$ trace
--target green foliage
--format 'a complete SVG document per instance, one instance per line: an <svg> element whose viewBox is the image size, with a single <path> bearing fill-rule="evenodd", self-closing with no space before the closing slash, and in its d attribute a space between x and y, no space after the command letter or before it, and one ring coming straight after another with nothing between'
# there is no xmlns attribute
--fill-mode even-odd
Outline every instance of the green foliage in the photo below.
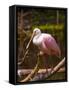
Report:
<svg viewBox="0 0 69 90"><path fill-rule="evenodd" d="M36 27L41 29L42 30L63 30L64 28L64 24L45 24L47 25L42 25L38 26L36 25L32 26L32 30L34 30L35 27L36 29Z"/></svg>

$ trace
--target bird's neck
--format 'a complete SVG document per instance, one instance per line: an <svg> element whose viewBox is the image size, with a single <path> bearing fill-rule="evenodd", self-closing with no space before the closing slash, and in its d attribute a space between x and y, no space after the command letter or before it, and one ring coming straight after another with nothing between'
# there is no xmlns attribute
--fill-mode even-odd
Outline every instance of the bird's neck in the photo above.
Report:
<svg viewBox="0 0 69 90"><path fill-rule="evenodd" d="M36 40L40 37L41 33L39 34L34 37Z"/></svg>
<svg viewBox="0 0 69 90"><path fill-rule="evenodd" d="M38 40L41 34L36 35L33 39L33 43L36 45L38 44Z"/></svg>

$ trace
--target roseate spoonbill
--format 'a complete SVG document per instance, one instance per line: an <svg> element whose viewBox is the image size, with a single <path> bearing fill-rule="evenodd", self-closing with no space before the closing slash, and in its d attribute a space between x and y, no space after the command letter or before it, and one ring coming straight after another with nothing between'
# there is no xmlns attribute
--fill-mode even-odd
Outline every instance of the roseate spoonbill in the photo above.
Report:
<svg viewBox="0 0 69 90"><path fill-rule="evenodd" d="M32 40L33 38L33 43L34 45L35 43L36 47L37 45L40 50L40 55L44 55L45 57L46 60L46 55L54 55L58 57L59 59L61 56L61 52L59 47L58 44L57 44L55 39L53 38L55 37L51 37L53 36L47 33L41 33L40 29L39 28L35 28L33 31L33 33L29 42L26 48L27 49L28 48L30 43ZM45 65L48 64L48 60L47 60L46 64L44 60L44 62L46 70L47 73L48 71L47 67L49 67ZM53 70L53 67L52 68Z"/></svg>
<svg viewBox="0 0 69 90"><path fill-rule="evenodd" d="M47 33L41 33L40 29L39 28L35 28L33 31L33 33L29 42L26 48L28 48L29 45L33 38L33 43L34 45L35 43L36 47L37 45L40 50L40 54L43 54L41 55L45 54L50 55L54 55L58 57L59 59L61 56L61 52L59 47L58 44L57 44L55 39L53 38L55 37L51 37L53 36Z"/></svg>

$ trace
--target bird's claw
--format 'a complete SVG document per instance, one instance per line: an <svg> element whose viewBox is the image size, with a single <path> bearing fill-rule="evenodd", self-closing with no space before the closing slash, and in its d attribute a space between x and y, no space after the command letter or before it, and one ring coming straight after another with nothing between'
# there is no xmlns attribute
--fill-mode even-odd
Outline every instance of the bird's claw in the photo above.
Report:
<svg viewBox="0 0 69 90"><path fill-rule="evenodd" d="M54 68L54 67L52 65L51 70L52 72Z"/></svg>

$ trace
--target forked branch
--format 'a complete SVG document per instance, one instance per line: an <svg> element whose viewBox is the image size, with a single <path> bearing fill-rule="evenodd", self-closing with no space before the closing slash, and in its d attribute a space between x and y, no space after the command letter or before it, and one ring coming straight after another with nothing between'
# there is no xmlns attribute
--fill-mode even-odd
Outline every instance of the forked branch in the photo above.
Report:
<svg viewBox="0 0 69 90"><path fill-rule="evenodd" d="M30 80L31 79L32 81L32 79L38 71L39 69L40 61L38 56L38 60L36 65L32 72L24 79L19 82L26 82Z"/></svg>
<svg viewBox="0 0 69 90"><path fill-rule="evenodd" d="M50 77L54 74L64 65L65 61L65 57L52 69L54 70L49 70L48 73L43 74L45 73L41 73L37 74L37 73L39 69L39 67L40 61L38 56L38 60L36 65L32 72L24 79L19 82L23 82L32 81L39 80L46 79ZM35 76L35 74L36 74L36 75Z"/></svg>

